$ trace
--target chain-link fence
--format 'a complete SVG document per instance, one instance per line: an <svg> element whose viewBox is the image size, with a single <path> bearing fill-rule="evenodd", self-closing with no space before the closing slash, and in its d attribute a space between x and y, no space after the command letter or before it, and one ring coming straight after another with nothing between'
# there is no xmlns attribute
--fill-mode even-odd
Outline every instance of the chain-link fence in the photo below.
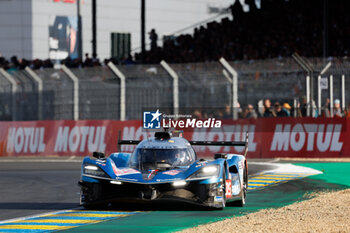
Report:
<svg viewBox="0 0 350 233"><path fill-rule="evenodd" d="M11 70L7 71L17 84L17 91L13 94L11 84L0 71L0 120L51 120L74 119L74 85L72 79L63 70L51 69L35 70L36 75L42 80L42 92L39 91L39 84L26 70ZM238 101L241 107L251 104L258 110L258 101L268 98L273 102L288 103L293 106L293 99L300 99L305 96L306 92L305 78L307 74L292 58L251 61L238 61L229 63L238 73ZM224 72L223 66L218 62L209 62L207 63L169 64L179 77L179 112L188 114L187 109L221 108L232 107L233 99L232 85ZM141 119L144 108L170 108L174 105L173 90L173 80L171 76L161 65L126 65L117 67L126 78L125 111L126 119ZM100 67L71 69L72 73L79 79L78 98L79 119L83 120L92 119L108 119L119 120L121 113L121 82L119 77L107 66ZM350 61L346 59L333 59L331 68L322 76L327 77L333 75L334 85L334 99L341 99L341 76L345 74L345 104L350 103L350 71ZM317 100L317 77L325 65L324 58L307 59L314 69L313 87L314 100ZM329 97L329 85L322 88L322 102ZM42 108L42 116L38 115Z"/></svg>

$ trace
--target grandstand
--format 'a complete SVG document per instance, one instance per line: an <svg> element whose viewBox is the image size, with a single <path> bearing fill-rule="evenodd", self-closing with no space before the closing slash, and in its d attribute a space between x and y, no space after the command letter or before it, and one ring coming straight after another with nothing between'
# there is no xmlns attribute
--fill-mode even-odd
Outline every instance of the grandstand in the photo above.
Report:
<svg viewBox="0 0 350 233"><path fill-rule="evenodd" d="M193 34L184 34L176 36L168 36L164 38L163 46L148 50L145 55L145 63L158 63L162 60L172 63L203 62L216 61L221 57L231 60L251 60L286 57L290 57L295 51L302 56L309 57L348 57L350 52L350 31L342 25L350 25L350 17L347 13L350 8L350 2L345 0L328 1L328 13L327 32L328 36L327 45L323 44L324 11L323 4L316 0L305 1L299 0L286 1L282 0L262 0L260 9L258 9L254 0L248 0L244 3L249 5L249 11L245 13L239 0L229 7L232 14L232 21L227 17L222 18L220 22L213 21L199 27L194 28ZM15 56L8 61L4 58L0 58L0 66L6 69L14 66L20 68L30 65L33 69L44 68L49 68L53 66L49 59L42 61L38 59L31 61L24 59L19 59ZM107 64L111 60L117 64L125 64L142 63L139 53L135 53L134 58L130 57L119 59L113 57L102 62L96 60L93 65ZM69 67L81 67L88 66L82 59L72 60L68 58L61 61Z"/></svg>
<svg viewBox="0 0 350 233"><path fill-rule="evenodd" d="M250 60L285 57L289 57L295 52L306 57L323 57L323 22L324 18L323 4L318 0L302 1L304 0L263 0L261 3L261 10L256 7L255 1L244 1L250 8L250 12L244 12L240 2L236 1L231 7L233 19L225 18L218 22L209 22L205 27L195 28L193 35L185 34L165 40L164 46L148 52L146 62L151 63L157 63L163 59L169 62L176 63L196 62L217 61L220 57L224 57L229 60ZM328 33L329 37L325 56L338 57L348 57L350 52L350 33L345 25L349 25L350 21L350 17L347 13L350 9L350 2L345 0L338 0L334 1L329 1L329 10Z"/></svg>
<svg viewBox="0 0 350 233"><path fill-rule="evenodd" d="M54 69L55 60L45 59L21 59L15 55L10 58L0 57L0 67L4 69L0 74L1 99L0 118L4 120L47 120L74 119L74 111L79 108L79 119L121 119L121 78L112 71L109 65L111 61L126 78L126 114L125 119L139 119L141 109L146 106L152 107L156 106L167 107L174 105L173 83L172 76L159 64L163 59L171 66L179 78L179 108L184 110L189 108L195 110L208 108L218 108L214 115L218 117L225 115L225 108L239 108L239 117L246 117L243 113L247 105L252 104L260 117L263 106L258 102L267 98L273 102L288 103L293 109L289 109L291 116L306 115L305 111L306 105L312 105L303 102L309 90L305 78L309 74L290 57L294 53L298 53L313 66L314 84L310 98L316 100L316 77L328 61L332 61L332 67L324 74L326 78L334 74L334 99L341 99L343 112L350 99L350 89L346 87L343 97L340 77L348 77L349 73L350 30L348 28L350 17L347 13L350 9L350 2L345 0L327 1L328 16L325 18L324 4L316 0L305 1L299 0L262 0L258 8L257 1L236 1L228 8L230 15L194 28L192 34L187 33L159 38L164 43L154 43L144 55L144 65L139 52L125 57L93 58L86 54L84 58L67 58L60 61L60 64L70 69L74 76L78 78L79 104L75 109L74 84L69 74L61 69ZM219 61L223 56L238 73L238 84L237 91L239 106L233 106L233 90ZM324 89L321 100L323 110L332 108L323 104L330 95ZM13 91L13 83L9 82L8 74L16 84L16 92ZM249 11L245 11L242 2L249 7ZM34 70L35 78L28 69ZM326 26L327 35L323 34ZM348 81L343 85L350 85Z"/></svg>

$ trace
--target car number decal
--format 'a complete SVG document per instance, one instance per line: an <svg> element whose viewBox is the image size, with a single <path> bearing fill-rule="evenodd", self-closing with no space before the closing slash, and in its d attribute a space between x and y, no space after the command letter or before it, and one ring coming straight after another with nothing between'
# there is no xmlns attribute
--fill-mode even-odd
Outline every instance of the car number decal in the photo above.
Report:
<svg viewBox="0 0 350 233"><path fill-rule="evenodd" d="M232 181L230 180L226 180L226 198L231 198L232 196Z"/></svg>

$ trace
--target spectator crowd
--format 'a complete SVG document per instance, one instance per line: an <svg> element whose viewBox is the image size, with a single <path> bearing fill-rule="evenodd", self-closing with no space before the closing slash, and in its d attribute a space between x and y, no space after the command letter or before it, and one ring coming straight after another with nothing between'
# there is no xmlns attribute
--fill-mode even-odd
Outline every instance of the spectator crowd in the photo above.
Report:
<svg viewBox="0 0 350 233"><path fill-rule="evenodd" d="M309 117L350 117L350 103L347 108L343 110L339 99L335 99L333 103L332 109L330 105L330 100L327 98L324 105L318 110L315 104L307 104L305 96L303 97L301 103L297 102L295 106L292 107L288 102L281 103L277 101L272 105L271 100L269 99L260 100L257 104L256 108L251 104L246 105L243 109L238 102L236 110L238 113L238 117L245 119L256 118L263 117L261 118L272 117L306 117L308 116L307 112L309 107ZM233 109L227 104L223 112L219 111L215 113L213 117L222 118L232 118ZM198 112L193 115L200 116Z"/></svg>
<svg viewBox="0 0 350 233"><path fill-rule="evenodd" d="M52 68L54 67L54 63L50 59L42 60L38 59L32 60L22 59L18 59L17 56L13 56L8 60L0 55L0 67L9 70L25 69L27 66L35 70L37 69ZM107 65L108 62L111 61L116 64L134 64L131 55L120 60L115 58L105 59L102 64L98 58L89 57L87 52L84 59L76 58L77 59L72 59L68 57L59 63L71 68L80 68Z"/></svg>
<svg viewBox="0 0 350 233"><path fill-rule="evenodd" d="M122 58L112 58L101 61L97 57L91 58L86 54L84 59L66 59L60 62L71 68L98 66L104 65L111 61L117 64L158 63L162 60L173 63L217 61L220 57L224 57L228 60L248 60L286 57L290 57L294 52L307 57L323 57L323 34L324 26L323 21L324 17L323 1L315 0L295 0L291 1L281 0L262 0L260 10L256 6L255 0L245 0L245 4L249 5L249 12L244 12L241 3L237 0L230 8L234 20L225 17L219 22L213 21L194 29L193 34L184 34L177 36L169 36L163 39L162 47L158 46L158 36L154 28L148 33L151 43L150 50L144 54L136 53L133 58L130 54ZM338 57L348 57L350 52L350 31L348 25L350 25L350 0L328 0L328 37L327 56ZM9 61L0 55L0 67L7 69L22 69L28 66L33 69L50 68L54 65L50 59L43 60L37 59L33 60L19 59L14 55Z"/></svg>
<svg viewBox="0 0 350 233"><path fill-rule="evenodd" d="M294 104L287 103L289 101L281 102L276 101L273 105L270 99L259 100L255 107L251 104L247 104L244 108L238 102L235 110L239 119L273 118L276 117L311 117L315 118L320 117L324 117L328 118L333 117L335 118L350 117L350 104L343 110L341 106L341 102L338 98L333 101L333 107L330 106L330 101L328 97L325 102L326 103L318 110L314 102L311 107L311 104L307 104L306 97L302 97L300 102L298 101ZM190 114L194 117L198 119L214 118L219 119L233 119L233 109L231 105L226 105L224 109L218 108L210 108L196 109ZM309 107L309 116L307 113Z"/></svg>
<svg viewBox="0 0 350 233"><path fill-rule="evenodd" d="M237 0L230 8L234 20L225 18L218 22L212 22L194 29L193 35L187 34L164 38L163 47L154 46L154 42L151 50L146 53L145 63L157 63L163 59L171 63L218 61L219 57L224 57L228 60L248 60L285 57L289 57L295 52L307 57L323 57L323 22L324 16L323 1L315 0L294 0L290 1L284 0L261 0L261 10L256 7L255 0L244 0L249 6L249 12L243 12L241 2ZM350 0L328 0L328 49L327 56L340 57L349 56L350 50L350 31L346 25L350 25L350 16L348 12L350 8ZM136 56L137 62L141 56Z"/></svg>

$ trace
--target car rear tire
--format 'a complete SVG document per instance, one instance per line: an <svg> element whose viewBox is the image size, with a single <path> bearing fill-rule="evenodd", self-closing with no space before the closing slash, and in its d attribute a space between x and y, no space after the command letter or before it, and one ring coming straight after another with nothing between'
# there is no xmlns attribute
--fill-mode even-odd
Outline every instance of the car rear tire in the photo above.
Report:
<svg viewBox="0 0 350 233"><path fill-rule="evenodd" d="M235 201L231 204L233 204L233 206L242 207L246 204L246 200L248 184L248 179L246 170L246 166L245 165L243 172L243 187L241 192L241 196L240 200Z"/></svg>
<svg viewBox="0 0 350 233"><path fill-rule="evenodd" d="M222 200L223 200L221 204L217 209L222 210L226 207L226 174L224 169L222 175L222 180L221 184L222 186L222 196L221 194Z"/></svg>
<svg viewBox="0 0 350 233"><path fill-rule="evenodd" d="M97 201L96 200L91 202L89 201L91 197L90 196L94 194L84 192L83 189L80 192L80 205L84 207L85 209L92 210L102 210L107 208L109 204L110 203L104 202L98 203L94 203ZM84 195L84 199L83 197Z"/></svg>
<svg viewBox="0 0 350 233"><path fill-rule="evenodd" d="M105 203L101 204L84 204L82 205L85 209L90 210L104 210L108 208L108 203Z"/></svg>

